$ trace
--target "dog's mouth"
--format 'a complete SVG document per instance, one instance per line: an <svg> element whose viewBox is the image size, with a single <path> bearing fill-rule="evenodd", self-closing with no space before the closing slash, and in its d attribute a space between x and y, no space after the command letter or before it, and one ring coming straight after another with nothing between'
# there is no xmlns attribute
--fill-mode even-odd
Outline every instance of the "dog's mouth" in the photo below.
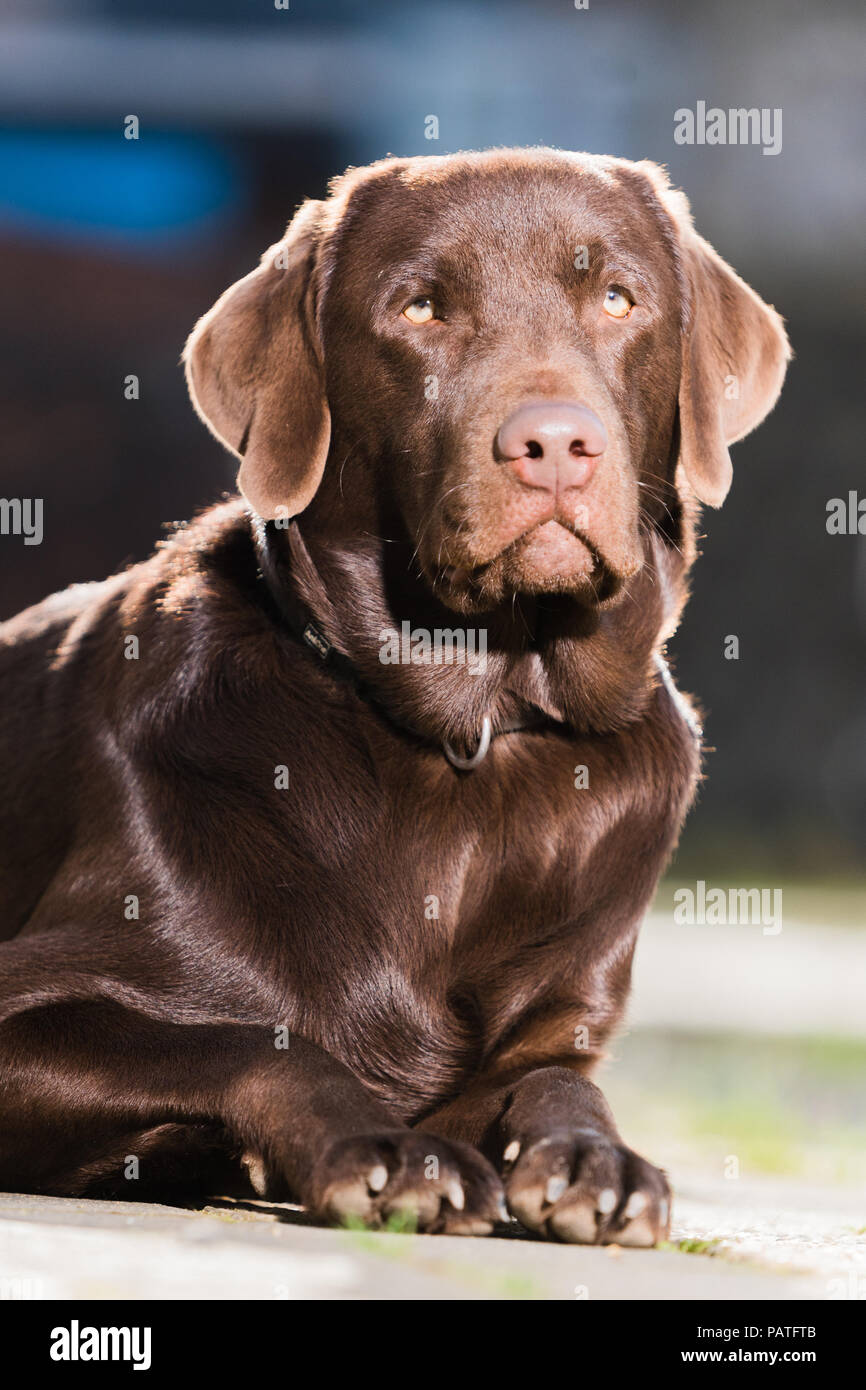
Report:
<svg viewBox="0 0 866 1390"><path fill-rule="evenodd" d="M613 599L625 580L587 535L550 517L516 537L491 559L479 562L450 563L435 567L430 577L436 595L449 606L459 609L489 607L519 594L566 593L589 605L596 606Z"/></svg>

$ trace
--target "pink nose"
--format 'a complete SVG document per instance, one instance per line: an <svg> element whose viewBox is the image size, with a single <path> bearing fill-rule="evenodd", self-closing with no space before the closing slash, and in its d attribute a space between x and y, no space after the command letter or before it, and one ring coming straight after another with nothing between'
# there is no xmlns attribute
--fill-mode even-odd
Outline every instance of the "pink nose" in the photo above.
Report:
<svg viewBox="0 0 866 1390"><path fill-rule="evenodd" d="M496 449L499 457L508 461L517 477L525 484L555 493L586 486L595 470L597 459L607 447L607 433L601 421L588 407L568 401L540 400L526 403L513 412L499 428L496 438Z"/></svg>

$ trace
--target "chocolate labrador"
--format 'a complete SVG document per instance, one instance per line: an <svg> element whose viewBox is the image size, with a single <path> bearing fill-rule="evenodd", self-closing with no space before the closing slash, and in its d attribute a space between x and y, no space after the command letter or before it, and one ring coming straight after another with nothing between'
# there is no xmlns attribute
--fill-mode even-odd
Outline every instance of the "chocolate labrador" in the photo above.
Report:
<svg viewBox="0 0 866 1390"><path fill-rule="evenodd" d="M400 1211L426 1232L485 1233L508 1211L534 1232L566 1241L651 1245L669 1229L669 1188L664 1174L625 1145L592 1073L624 1010L636 933L692 799L701 760L696 717L674 686L661 653L681 614L699 504L720 505L732 480L728 446L758 424L778 397L788 354L782 323L693 230L686 202L655 165L541 150L388 160L339 178L326 200L306 202L255 271L228 290L193 331L184 356L194 405L218 438L240 457L240 497L210 509L125 573L51 597L4 626L2 926L0 953L0 1186L33 1192L133 1197L232 1188L299 1200L321 1219L379 1223Z"/></svg>

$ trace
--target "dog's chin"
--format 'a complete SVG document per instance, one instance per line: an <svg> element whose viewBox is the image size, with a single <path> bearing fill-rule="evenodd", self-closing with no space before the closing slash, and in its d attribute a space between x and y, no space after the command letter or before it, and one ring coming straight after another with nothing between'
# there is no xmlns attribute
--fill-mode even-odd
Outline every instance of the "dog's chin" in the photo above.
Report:
<svg viewBox="0 0 866 1390"><path fill-rule="evenodd" d="M607 562L591 541L552 520L530 530L511 543L491 561L474 567L450 566L436 573L433 587L440 600L455 612L466 614L487 611L516 596L566 595L588 607L602 607L614 602L625 581Z"/></svg>
<svg viewBox="0 0 866 1390"><path fill-rule="evenodd" d="M559 592L580 593L593 590L593 584L603 563L600 557L587 540L567 529L555 520L550 520L520 537L503 555L508 579L516 590L536 593Z"/></svg>

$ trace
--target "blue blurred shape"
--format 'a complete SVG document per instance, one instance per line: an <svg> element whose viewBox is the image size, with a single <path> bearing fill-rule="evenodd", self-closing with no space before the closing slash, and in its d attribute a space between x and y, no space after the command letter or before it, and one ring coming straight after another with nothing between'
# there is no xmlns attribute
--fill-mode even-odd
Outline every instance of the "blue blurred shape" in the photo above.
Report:
<svg viewBox="0 0 866 1390"><path fill-rule="evenodd" d="M74 240L114 241L144 250L195 238L205 227L228 218L238 205L241 195L239 174L230 153L216 141L195 135L146 132L137 140L127 140L120 129L116 132L0 131L0 230L15 230Z"/></svg>

